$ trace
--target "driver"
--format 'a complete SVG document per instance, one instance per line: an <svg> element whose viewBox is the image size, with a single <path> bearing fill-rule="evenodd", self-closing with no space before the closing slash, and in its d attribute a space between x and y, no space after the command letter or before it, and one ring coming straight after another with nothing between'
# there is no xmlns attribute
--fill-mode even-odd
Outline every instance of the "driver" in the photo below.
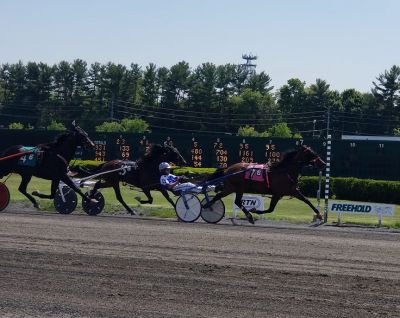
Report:
<svg viewBox="0 0 400 318"><path fill-rule="evenodd" d="M170 173L171 166L166 162L162 162L159 166L159 171L161 172L160 183L160 184L168 190L170 190L174 192L182 191L182 190L191 192L198 193L202 191L202 187L195 184L188 182L183 183L179 182L181 181L186 177L179 177L174 175Z"/></svg>

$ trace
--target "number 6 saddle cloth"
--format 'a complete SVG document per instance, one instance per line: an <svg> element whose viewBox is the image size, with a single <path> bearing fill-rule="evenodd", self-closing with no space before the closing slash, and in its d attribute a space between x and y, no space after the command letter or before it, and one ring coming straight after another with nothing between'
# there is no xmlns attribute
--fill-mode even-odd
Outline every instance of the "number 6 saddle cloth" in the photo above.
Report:
<svg viewBox="0 0 400 318"><path fill-rule="evenodd" d="M43 157L43 151L39 150L41 149L37 147L26 147L24 146L19 149L22 152L26 152L26 154L20 157L18 161L18 165L20 166L24 166L35 167L40 164L41 161Z"/></svg>
<svg viewBox="0 0 400 318"><path fill-rule="evenodd" d="M260 182L265 183L266 189L268 190L270 186L268 174L269 168L268 164L249 164L246 169L246 171L244 175L245 180L247 180L255 182Z"/></svg>

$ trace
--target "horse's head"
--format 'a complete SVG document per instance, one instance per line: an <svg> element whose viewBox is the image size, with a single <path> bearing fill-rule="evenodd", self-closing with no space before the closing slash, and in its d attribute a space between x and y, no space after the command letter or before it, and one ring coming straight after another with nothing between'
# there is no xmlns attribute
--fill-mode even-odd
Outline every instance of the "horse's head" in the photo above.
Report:
<svg viewBox="0 0 400 318"><path fill-rule="evenodd" d="M175 147L164 144L163 149L163 156L164 160L162 161L171 162L178 165L183 165L187 163L183 157L180 153Z"/></svg>
<svg viewBox="0 0 400 318"><path fill-rule="evenodd" d="M81 145L88 148L94 148L95 146L94 142L90 139L87 133L80 127L75 124L75 121L73 121L72 126L71 132L73 133L75 138L78 145Z"/></svg>
<svg viewBox="0 0 400 318"><path fill-rule="evenodd" d="M293 159L293 161L303 165L312 165L316 168L321 169L325 168L326 164L320 157L319 155L314 152L311 148L304 145L302 145L298 150L296 154Z"/></svg>

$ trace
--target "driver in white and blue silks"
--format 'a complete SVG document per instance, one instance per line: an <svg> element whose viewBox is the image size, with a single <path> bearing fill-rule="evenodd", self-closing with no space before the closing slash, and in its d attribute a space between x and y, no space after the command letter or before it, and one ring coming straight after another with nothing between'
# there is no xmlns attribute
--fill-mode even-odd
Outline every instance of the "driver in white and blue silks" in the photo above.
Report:
<svg viewBox="0 0 400 318"><path fill-rule="evenodd" d="M180 184L180 180L183 178L174 175L170 173L171 166L166 162L162 162L159 166L159 171L161 172L160 183L165 188L174 192L182 191L182 190L190 192L198 193L202 191L202 187L195 184L189 182L181 183Z"/></svg>

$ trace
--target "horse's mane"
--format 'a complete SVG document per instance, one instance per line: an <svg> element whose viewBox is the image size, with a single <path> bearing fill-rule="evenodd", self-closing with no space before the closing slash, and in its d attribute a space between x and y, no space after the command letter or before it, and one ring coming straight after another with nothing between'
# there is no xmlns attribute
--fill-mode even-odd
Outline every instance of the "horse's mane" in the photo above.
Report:
<svg viewBox="0 0 400 318"><path fill-rule="evenodd" d="M138 162L149 161L151 161L158 157L161 153L161 152L164 148L162 145L158 144L150 144L147 148L143 157L139 158Z"/></svg>
<svg viewBox="0 0 400 318"><path fill-rule="evenodd" d="M46 143L40 144L40 146L44 146L50 148L54 148L58 146L66 141L70 134L71 133L64 133L59 135L58 135L53 142Z"/></svg>
<svg viewBox="0 0 400 318"><path fill-rule="evenodd" d="M271 164L271 169L274 169L286 167L288 164L292 163L293 159L297 153L299 151L297 150L291 150L284 152L281 156L279 161Z"/></svg>

